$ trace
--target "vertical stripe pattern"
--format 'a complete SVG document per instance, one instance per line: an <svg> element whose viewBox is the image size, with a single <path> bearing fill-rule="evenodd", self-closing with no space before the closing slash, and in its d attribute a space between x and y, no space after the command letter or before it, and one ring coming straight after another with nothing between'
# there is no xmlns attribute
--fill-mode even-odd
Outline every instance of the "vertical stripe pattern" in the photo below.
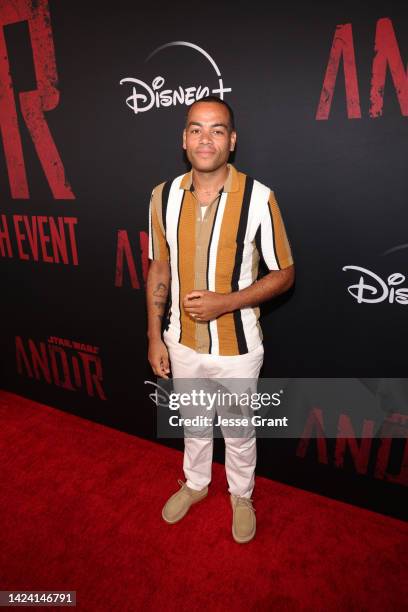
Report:
<svg viewBox="0 0 408 612"><path fill-rule="evenodd" d="M273 191L264 185L229 165L229 175L220 198L210 204L202 220L200 207L192 188L192 172L159 185L153 190L149 212L149 259L169 259L171 275L171 310L168 330L176 341L197 351L218 355L239 355L253 350L263 341L259 323L259 308L252 307L225 314L209 322L197 322L184 311L183 302L185 295L206 285L209 292L228 293L241 290L251 285L257 278L260 257L270 271L283 269L292 265L293 260L281 213Z"/></svg>

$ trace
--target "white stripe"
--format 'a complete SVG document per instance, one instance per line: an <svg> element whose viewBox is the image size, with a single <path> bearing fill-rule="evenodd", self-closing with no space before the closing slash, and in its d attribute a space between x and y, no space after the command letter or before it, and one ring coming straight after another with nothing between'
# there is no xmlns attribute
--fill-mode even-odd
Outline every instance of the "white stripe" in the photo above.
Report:
<svg viewBox="0 0 408 612"><path fill-rule="evenodd" d="M210 248L208 270L208 291L215 291L216 283L216 273L217 253L222 221L228 194L229 193L223 192L221 196L217 211L216 219L214 225ZM211 350L210 353L215 355L219 355L219 342L217 324L217 319L210 321Z"/></svg>
<svg viewBox="0 0 408 612"><path fill-rule="evenodd" d="M258 181L254 179L249 209L247 228L245 238L246 241L251 242L255 239L256 232L266 211L270 194L270 189Z"/></svg>
<svg viewBox="0 0 408 612"><path fill-rule="evenodd" d="M251 307L241 308L241 317L243 329L248 349L249 352L259 344L259 334L257 328L257 320L254 308ZM252 284L252 259L253 245L247 243L244 248L243 257L243 262L241 268L241 274L238 283L238 289L240 290L245 288Z"/></svg>
<svg viewBox="0 0 408 612"><path fill-rule="evenodd" d="M238 283L238 289L240 290L249 286L253 283L252 274L252 256L254 247L252 243L255 237L256 231L261 221L262 216L265 211L265 203L267 204L269 197L270 189L258 181L254 180L249 207L247 227L244 239L245 243ZM259 343L259 332L257 326L257 319L254 308L248 307L241 309L241 318L248 351L253 350Z"/></svg>
<svg viewBox="0 0 408 612"><path fill-rule="evenodd" d="M180 320L179 297L180 286L179 285L178 260L177 237L177 231L181 205L184 193L184 190L179 187L184 174L174 179L170 188L166 213L166 237L170 250L171 274L171 296L175 298L171 305L171 316L169 328L173 335L177 335L177 341L179 340L180 332Z"/></svg>
<svg viewBox="0 0 408 612"><path fill-rule="evenodd" d="M269 205L270 189L257 181L254 181L254 186L251 201L251 209L253 208L255 212L250 211L251 218L251 223L248 222L249 240L253 240L257 229L261 224L261 245L262 253L261 253L269 270L280 270L276 252L274 248L274 239L273 226L271 222L271 213Z"/></svg>

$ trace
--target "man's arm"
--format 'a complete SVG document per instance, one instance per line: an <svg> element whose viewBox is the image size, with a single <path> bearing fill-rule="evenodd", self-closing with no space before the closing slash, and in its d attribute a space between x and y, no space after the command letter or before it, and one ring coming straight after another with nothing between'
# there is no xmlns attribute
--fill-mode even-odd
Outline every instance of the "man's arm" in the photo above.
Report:
<svg viewBox="0 0 408 612"><path fill-rule="evenodd" d="M248 287L239 291L231 293L227 296L228 312L247 307L254 307L279 295L287 291L293 285L295 276L294 265L277 271L271 271L265 276Z"/></svg>
<svg viewBox="0 0 408 612"><path fill-rule="evenodd" d="M247 288L227 294L223 294L209 291L193 291L186 295L183 301L183 305L187 313L202 321L208 321L216 318L223 314L247 307L254 307L279 295L285 292L293 285L295 274L294 269L294 265L281 270L273 270Z"/></svg>
<svg viewBox="0 0 408 612"><path fill-rule="evenodd" d="M147 333L149 342L148 359L154 373L158 376L164 378L168 378L167 374L170 372L169 364L169 360L167 348L162 339L161 332L162 321L165 311L169 291L170 273L169 262L154 260L150 262L147 280L146 289L147 303L148 329Z"/></svg>

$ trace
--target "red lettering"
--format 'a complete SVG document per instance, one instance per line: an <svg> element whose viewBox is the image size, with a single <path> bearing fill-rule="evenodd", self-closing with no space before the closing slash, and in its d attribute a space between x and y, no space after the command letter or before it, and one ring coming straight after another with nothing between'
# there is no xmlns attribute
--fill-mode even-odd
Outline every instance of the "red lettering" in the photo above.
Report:
<svg viewBox="0 0 408 612"><path fill-rule="evenodd" d="M148 272L149 265L148 252L148 244L149 240L148 233L144 231L140 231L140 236L141 258L142 264L142 271L144 283L146 284Z"/></svg>
<svg viewBox="0 0 408 612"><path fill-rule="evenodd" d="M4 26L23 21L28 21L37 89L33 91L19 93L18 97L22 114L28 129L52 193L55 199L74 199L74 195L65 177L64 167L43 113L56 109L59 101L59 93L56 87L57 73L49 9L47 0L38 0L34 2L27 0L3 0L0 18L0 126L12 198L29 199L29 193L21 140L18 124L15 97L4 35Z"/></svg>
<svg viewBox="0 0 408 612"><path fill-rule="evenodd" d="M123 277L124 259L126 256L126 260L129 271L132 288L139 289L140 285L137 274L135 262L131 249L127 232L126 230L118 230L118 236L116 262L115 285L117 287L123 286Z"/></svg>
<svg viewBox="0 0 408 612"><path fill-rule="evenodd" d="M317 436L318 462L328 464L328 458L326 438L325 439L324 432L323 417L322 410L314 407L309 413L296 453L297 457L304 457L309 446L313 431L316 430Z"/></svg>
<svg viewBox="0 0 408 612"><path fill-rule="evenodd" d="M337 25L332 45L323 84L316 116L317 120L324 120L328 119L334 94L334 90L341 58L343 58L343 66L345 81L345 85L348 119L361 118L361 113L356 65L352 29L351 24Z"/></svg>
<svg viewBox="0 0 408 612"><path fill-rule="evenodd" d="M381 445L378 452L374 475L377 478L386 480L398 484L408 486L408 453L407 434L408 414L392 413L384 423L382 432L384 436L381 441ZM392 474L387 471L393 438L389 437L392 433L397 438L405 437L404 451L399 474Z"/></svg>
<svg viewBox="0 0 408 612"><path fill-rule="evenodd" d="M27 374L30 378L34 377L38 380L44 380L49 384L53 384L73 392L84 387L89 396L98 397L103 400L107 399L102 386L103 377L101 357L80 351L74 353L54 344L47 344L43 342L37 343L29 338L27 350L21 337L16 337L16 355L17 371L21 374ZM98 349L90 345L83 345L87 348Z"/></svg>
<svg viewBox="0 0 408 612"><path fill-rule="evenodd" d="M78 254L74 227L77 223L77 218L69 217L58 217L56 222L52 217L40 216L13 215L13 219L19 257L25 260L32 259L38 262L41 254L41 260L50 263L60 263L61 257L64 264L69 264L68 247L69 247L73 265L78 265ZM30 253L26 253L22 245L27 239L30 250ZM26 233L22 233L22 229L19 224L23 220ZM68 228L69 240L66 235L65 228L65 224ZM42 251L39 254L39 243Z"/></svg>
<svg viewBox="0 0 408 612"><path fill-rule="evenodd" d="M364 420L361 443L359 447L355 438L355 433L348 415L342 414L339 416L338 429L338 435L336 439L335 456L335 466L341 468L344 466L344 457L346 449L349 448L357 472L361 474L366 473L369 460L372 441L372 437L374 432L374 421L370 421Z"/></svg>
<svg viewBox="0 0 408 612"><path fill-rule="evenodd" d="M373 59L369 115L374 118L382 115L387 65L389 65L392 78L401 110L402 116L408 116L408 78L402 60L392 21L386 17L378 20L376 29L375 46L375 54Z"/></svg>
<svg viewBox="0 0 408 612"><path fill-rule="evenodd" d="M3 258L6 255L5 250L4 241L7 248L8 257L13 257L12 247L11 244L8 226L6 215L2 214L1 216L2 228L0 228L0 253Z"/></svg>

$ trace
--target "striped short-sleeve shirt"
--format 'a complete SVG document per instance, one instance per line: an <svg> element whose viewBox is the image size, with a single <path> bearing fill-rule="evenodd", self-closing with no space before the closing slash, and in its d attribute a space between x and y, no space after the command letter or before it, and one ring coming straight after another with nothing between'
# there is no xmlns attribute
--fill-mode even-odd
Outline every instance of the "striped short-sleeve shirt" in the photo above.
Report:
<svg viewBox="0 0 408 612"><path fill-rule="evenodd" d="M222 293L228 293L246 288L257 280L261 257L269 270L280 270L293 265L291 250L280 211L273 192L269 188L228 164L229 171L227 179L217 198L207 208L202 218L199 201L195 197L191 171L155 187L152 193L149 211L149 259L169 262L171 274L170 305L166 328L176 341L200 353L219 355L239 355L254 350L262 341L262 333L259 323L259 307L249 307L222 315L216 319L208 322L196 321L185 312L182 304L184 296L195 289L202 289Z"/></svg>

